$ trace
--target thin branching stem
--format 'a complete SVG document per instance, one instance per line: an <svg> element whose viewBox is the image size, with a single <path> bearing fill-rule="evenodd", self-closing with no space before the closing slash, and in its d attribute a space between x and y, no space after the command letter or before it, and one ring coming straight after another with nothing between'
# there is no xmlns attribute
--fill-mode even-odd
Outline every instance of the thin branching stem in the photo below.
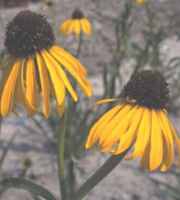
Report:
<svg viewBox="0 0 180 200"><path fill-rule="evenodd" d="M60 186L61 198L64 200L68 199L67 198L67 186L65 174L65 154L64 156L65 150L65 144L66 130L67 122L66 124L67 120L67 113L68 112L64 113L62 124L62 128L60 130L62 131L59 131L57 135L58 135L58 166L59 180Z"/></svg>
<svg viewBox="0 0 180 200"><path fill-rule="evenodd" d="M81 51L82 44L83 42L83 35L81 31L80 34L78 38L78 44L76 53L76 57L79 58Z"/></svg>
<svg viewBox="0 0 180 200"><path fill-rule="evenodd" d="M74 200L80 200L84 198L100 181L104 178L120 163L124 157L126 155L127 151L122 154L117 156L111 156L96 172L81 186L75 195Z"/></svg>

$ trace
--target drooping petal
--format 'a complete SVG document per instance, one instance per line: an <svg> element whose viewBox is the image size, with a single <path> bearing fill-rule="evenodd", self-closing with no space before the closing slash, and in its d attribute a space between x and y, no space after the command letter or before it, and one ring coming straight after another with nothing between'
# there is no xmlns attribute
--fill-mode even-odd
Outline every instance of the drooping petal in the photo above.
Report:
<svg viewBox="0 0 180 200"><path fill-rule="evenodd" d="M109 122L117 113L121 109L123 105L119 105L115 106L115 107L111 109L102 116L93 126L90 130L90 132L85 146L86 148L87 149L91 147L96 141L98 137L97 132L97 130L109 123Z"/></svg>
<svg viewBox="0 0 180 200"><path fill-rule="evenodd" d="M165 112L161 111L159 111L158 117L159 115L159 120L163 135L166 143L167 149L168 152L166 157L167 159L163 162L162 171L167 171L165 170L169 169L173 162L174 158L174 144L172 132L169 126L168 118L166 116Z"/></svg>
<svg viewBox="0 0 180 200"><path fill-rule="evenodd" d="M173 135L173 139L175 140L176 148L177 146L178 156L178 164L180 167L180 139L178 135L177 136L177 132L175 128L169 119L169 126L171 130Z"/></svg>
<svg viewBox="0 0 180 200"><path fill-rule="evenodd" d="M146 147L143 155L142 156L141 163L141 167L144 169L150 170L150 140L148 144Z"/></svg>
<svg viewBox="0 0 180 200"><path fill-rule="evenodd" d="M100 137L99 142L101 146L102 149L109 151L112 147L113 146L117 144L118 142L121 143L121 137L123 137L126 133L130 125L131 125L132 119L135 113L137 114L138 110L139 111L137 107L136 106L130 110L122 118L122 115L118 114L119 116L119 122L111 131L108 135L105 136L103 136L107 138ZM122 111L123 113L123 110ZM121 111L120 112L121 114Z"/></svg>
<svg viewBox="0 0 180 200"><path fill-rule="evenodd" d="M88 31L86 27L86 24L84 24L84 20L82 18L80 21L82 32L88 35L89 35Z"/></svg>
<svg viewBox="0 0 180 200"><path fill-rule="evenodd" d="M60 32L64 33L66 35L68 31L69 27L71 23L71 20L67 20L61 25L60 30Z"/></svg>
<svg viewBox="0 0 180 200"><path fill-rule="evenodd" d="M5 80L4 86L2 90L1 101L1 114L3 117L7 115L12 109L13 105L13 99L15 94L15 90L17 81L17 79L21 66L21 61L19 60L17 60L13 66L12 69L9 74L6 81Z"/></svg>
<svg viewBox="0 0 180 200"><path fill-rule="evenodd" d="M146 147L142 155L141 162L140 160L141 164L141 167L144 169L150 170L150 141L151 143L150 136L151 132L149 133L148 144L147 143ZM150 132L152 129L152 113L153 112L149 111L150 126Z"/></svg>
<svg viewBox="0 0 180 200"><path fill-rule="evenodd" d="M67 31L67 34L73 34L71 33L76 34L76 29L75 25L76 25L74 22L74 20L71 20L71 22Z"/></svg>
<svg viewBox="0 0 180 200"><path fill-rule="evenodd" d="M77 95L68 79L62 68L56 61L48 52L44 50L43 54L42 55L44 59L47 64L47 66L49 66L54 69L57 74L57 75L63 82L65 86L71 95L74 101L77 101L78 99Z"/></svg>
<svg viewBox="0 0 180 200"><path fill-rule="evenodd" d="M21 80L23 75L25 64L25 60L22 60L21 63L21 68L19 72L19 74L17 78L17 84L16 88L15 95L16 100L15 101L20 104L21 104L21 103L25 105L24 103L26 98L25 97L25 90L23 86L22 88L22 80ZM23 83L24 85L24 81L23 79Z"/></svg>
<svg viewBox="0 0 180 200"><path fill-rule="evenodd" d="M150 109L144 108L143 108L143 112L142 119L139 125L139 127L137 131L137 138L134 145L134 150L132 154L132 158L135 158L142 155L144 152L146 147L149 142L150 137L151 123L151 114L149 110Z"/></svg>
<svg viewBox="0 0 180 200"><path fill-rule="evenodd" d="M167 171L168 170L169 160L169 156L168 158L170 146L166 139L165 138L163 134L163 159L160 167L160 171L163 172Z"/></svg>
<svg viewBox="0 0 180 200"><path fill-rule="evenodd" d="M107 98L105 99L101 99L96 101L96 104L99 105L100 105L113 102L119 100L116 98Z"/></svg>
<svg viewBox="0 0 180 200"><path fill-rule="evenodd" d="M163 139L161 130L157 115L156 111L152 110L152 126L151 133L150 150L150 170L152 171L158 168L161 164L163 157Z"/></svg>
<svg viewBox="0 0 180 200"><path fill-rule="evenodd" d="M79 36L81 31L81 29L79 20L74 20L75 26L75 31L77 36Z"/></svg>
<svg viewBox="0 0 180 200"><path fill-rule="evenodd" d="M87 72L84 66L82 66L82 65L79 61L79 60L74 57L62 48L59 47L54 45L51 49L51 51L55 52L58 56L59 57L71 63L71 65L73 65L77 72L81 74L83 76L87 76Z"/></svg>
<svg viewBox="0 0 180 200"><path fill-rule="evenodd" d="M43 99L42 106L43 112L46 118L49 116L50 110L50 89L49 76L44 62L39 53L36 53L36 57L37 65L39 73L40 82L42 98Z"/></svg>
<svg viewBox="0 0 180 200"><path fill-rule="evenodd" d="M117 131L116 133L115 128L119 125L122 120L123 120L124 116L126 116L132 108L132 106L128 104L125 104L119 111L112 119L111 121L103 126L101 126L97 129L96 130L96 135L100 135L99 139L100 144L107 143L108 139L108 137L110 138L114 137L113 138L116 136L119 137L119 132L117 135Z"/></svg>
<svg viewBox="0 0 180 200"><path fill-rule="evenodd" d="M16 95L16 102L23 105L27 110L29 116L32 116L35 112L36 111L34 107L31 106L26 98L25 81L25 77L26 60L22 60L22 65L20 70L20 74L17 79L17 83L16 92L15 97Z"/></svg>
<svg viewBox="0 0 180 200"><path fill-rule="evenodd" d="M67 71L74 77L80 86L87 96L91 96L92 94L92 87L89 81L86 79L80 76L75 69L73 65L62 58L60 58L58 54L55 51L51 50L50 51L51 55L57 60L59 64L62 64Z"/></svg>
<svg viewBox="0 0 180 200"><path fill-rule="evenodd" d="M68 25L66 27L66 33L64 34L68 35L73 33L74 31L74 24L73 20L69 20Z"/></svg>
<svg viewBox="0 0 180 200"><path fill-rule="evenodd" d="M26 98L28 102L31 106L33 108L37 107L36 106L36 77L35 64L33 58L30 57L27 61L26 66L26 87L25 85L26 89Z"/></svg>
<svg viewBox="0 0 180 200"><path fill-rule="evenodd" d="M136 108L135 112L133 112L133 114L131 122L129 125L129 129L124 133L120 139L119 145L118 145L116 150L115 153L117 155L122 153L128 149L132 144L135 139L138 126L140 121L142 117L142 115L143 109L139 108Z"/></svg>
<svg viewBox="0 0 180 200"><path fill-rule="evenodd" d="M84 30L85 33L89 35L92 33L92 30L90 22L89 23L88 19L85 18L81 20L81 25L83 26Z"/></svg>
<svg viewBox="0 0 180 200"><path fill-rule="evenodd" d="M46 55L43 51L41 54L45 62L47 69L49 73L50 78L53 86L56 98L58 108L59 107L61 107L64 103L65 93L65 89L64 84L61 78L58 74L55 66L50 63L46 56Z"/></svg>

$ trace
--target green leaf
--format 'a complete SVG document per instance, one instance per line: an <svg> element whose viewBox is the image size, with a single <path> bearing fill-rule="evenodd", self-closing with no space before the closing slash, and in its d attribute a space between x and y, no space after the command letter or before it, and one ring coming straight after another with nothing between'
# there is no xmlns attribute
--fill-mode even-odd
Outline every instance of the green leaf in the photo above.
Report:
<svg viewBox="0 0 180 200"><path fill-rule="evenodd" d="M0 188L1 192L5 192L7 190L11 188L23 189L31 193L33 197L34 196L41 197L47 200L56 200L56 199L48 190L37 184L23 178L22 178L8 177L10 178L5 178L0 181Z"/></svg>

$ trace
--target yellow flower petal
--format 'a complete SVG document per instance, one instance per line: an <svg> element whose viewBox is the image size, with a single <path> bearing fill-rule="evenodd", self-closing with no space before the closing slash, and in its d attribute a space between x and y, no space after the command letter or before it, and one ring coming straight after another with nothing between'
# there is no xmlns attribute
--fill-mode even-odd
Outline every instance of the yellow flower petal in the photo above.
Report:
<svg viewBox="0 0 180 200"><path fill-rule="evenodd" d="M64 52L57 51L56 49L52 48L49 51L56 59L58 62L64 66L64 68L66 68L71 74L72 75L75 77L77 76L81 78L81 79L85 79L86 77L86 75L85 74L81 72L77 66L77 62L76 62L70 58L67 58L65 54L64 53Z"/></svg>
<svg viewBox="0 0 180 200"><path fill-rule="evenodd" d="M168 118L168 114L169 113L165 112L164 113L166 117L166 119L168 123L170 129L172 133L172 136L174 140L179 140L180 139L179 135L178 135L176 130L172 123Z"/></svg>
<svg viewBox="0 0 180 200"><path fill-rule="evenodd" d="M71 20L67 20L61 25L60 29L60 33L61 32L65 34L67 34L69 28L71 23Z"/></svg>
<svg viewBox="0 0 180 200"><path fill-rule="evenodd" d="M169 121L169 126L171 130L173 135L173 139L175 140L176 148L177 146L178 156L178 164L180 167L180 139L178 135L177 136L177 131L176 131L174 126L173 125L169 119L168 123Z"/></svg>
<svg viewBox="0 0 180 200"><path fill-rule="evenodd" d="M69 26L69 29L67 30L67 34L72 34L72 33L76 35L76 25L75 20L71 20L71 22Z"/></svg>
<svg viewBox="0 0 180 200"><path fill-rule="evenodd" d="M59 64L62 64L67 71L74 77L79 84L81 88L85 93L87 96L91 96L92 94L92 87L90 83L87 79L81 77L75 69L72 64L68 62L64 59L59 56L61 55L59 55L52 49L51 48L50 53L56 60L57 60Z"/></svg>
<svg viewBox="0 0 180 200"><path fill-rule="evenodd" d="M128 149L132 144L134 140L137 133L137 129L140 121L142 117L142 115L143 109L141 108L136 108L132 114L132 119L130 124L129 122L129 129L125 132L124 133L120 139L119 145L117 147L117 149L116 149L114 154L117 155L122 153Z"/></svg>
<svg viewBox="0 0 180 200"><path fill-rule="evenodd" d="M167 117L166 116L165 112L161 111L159 111L158 116L159 116L159 120L162 131L164 138L167 150L168 151L166 157L165 161L163 163L164 166L162 166L162 171L169 169L171 166L173 162L174 158L174 144L172 132L169 126L169 121ZM164 167L164 170L163 169Z"/></svg>
<svg viewBox="0 0 180 200"><path fill-rule="evenodd" d="M20 70L20 74L17 79L16 94L15 93L16 97L16 102L23 105L27 110L29 116L32 116L35 112L36 111L35 108L30 105L26 98L25 94L26 94L24 75L25 76L24 70L25 72L24 68L26 68L26 61L24 60L22 60L22 65Z"/></svg>
<svg viewBox="0 0 180 200"><path fill-rule="evenodd" d="M146 4L145 3L145 0L135 0L137 4L142 5Z"/></svg>
<svg viewBox="0 0 180 200"><path fill-rule="evenodd" d="M149 164L150 160L150 140L148 144L149 145L147 145L144 153L141 160L141 167L144 169L150 170L150 162Z"/></svg>
<svg viewBox="0 0 180 200"><path fill-rule="evenodd" d="M143 108L143 112L142 119L140 123L139 127L137 131L137 138L135 142L133 154L132 152L132 158L135 158L142 155L143 154L148 143L150 138L151 122L151 113L148 108Z"/></svg>
<svg viewBox="0 0 180 200"><path fill-rule="evenodd" d="M50 63L47 57L46 56L45 52L42 52L41 54L46 64L46 66L48 70L51 80L54 90L56 98L57 104L57 106L61 107L64 103L65 93L65 89L63 81L62 81L60 76L58 74L56 68L56 66L52 65L51 61Z"/></svg>
<svg viewBox="0 0 180 200"><path fill-rule="evenodd" d="M115 137L120 138L119 134L124 134L122 133L118 133L117 135L117 129L114 129L120 124L124 117L125 116L127 115L132 108L132 106L128 104L125 104L119 111L116 115L116 116L113 117L111 121L109 121L109 123L102 127L98 127L100 128L96 130L97 134L100 134L100 143L104 145L109 141L108 138L108 137L111 138L117 136Z"/></svg>
<svg viewBox="0 0 180 200"><path fill-rule="evenodd" d="M81 19L81 24L85 33L88 35L92 34L92 30L91 25L88 19L84 18L85 19Z"/></svg>
<svg viewBox="0 0 180 200"><path fill-rule="evenodd" d="M68 27L67 25L66 31L66 35L72 34L74 31L74 24L73 20L69 20Z"/></svg>
<svg viewBox="0 0 180 200"><path fill-rule="evenodd" d="M75 101L79 100L78 99L77 95L73 88L72 88L71 84L68 79L66 75L62 69L62 68L56 61L48 52L44 50L43 54L42 55L47 65L48 66L49 66L55 70L57 74L63 82L65 86L71 95L74 100Z"/></svg>
<svg viewBox="0 0 180 200"><path fill-rule="evenodd" d="M13 66L12 69L9 74L6 81L5 82L4 89L3 87L1 98L1 114L3 117L7 115L12 109L13 103L13 98L15 94L16 83L17 81L18 74L20 70L21 66L21 63L18 59Z"/></svg>
<svg viewBox="0 0 180 200"><path fill-rule="evenodd" d="M39 54L40 53L36 53L36 57L37 65L39 73L40 82L41 88L42 100L43 98L42 106L43 112L46 118L49 116L50 110L50 98L49 100L50 92L50 85L47 70L44 62L43 61L43 60Z"/></svg>
<svg viewBox="0 0 180 200"><path fill-rule="evenodd" d="M161 130L158 119L156 111L152 110L152 127L151 132L150 149L150 169L151 171L157 169L160 165L162 161L163 157L163 139Z"/></svg>
<svg viewBox="0 0 180 200"><path fill-rule="evenodd" d="M113 102L119 100L116 98L108 98L106 99L101 99L96 101L96 104L99 105L100 105Z"/></svg>
<svg viewBox="0 0 180 200"><path fill-rule="evenodd" d="M26 87L25 85L26 89L26 98L28 102L31 106L33 108L37 107L36 106L36 79L35 64L33 58L30 57L27 61L26 66Z"/></svg>
<svg viewBox="0 0 180 200"><path fill-rule="evenodd" d="M73 65L77 72L79 74L84 77L85 76L87 76L87 72L84 66L82 66L78 59L77 59L63 49L57 46L54 46L49 50L55 52L58 56L65 60L67 61L65 62L70 62L71 64L72 65Z"/></svg>
<svg viewBox="0 0 180 200"><path fill-rule="evenodd" d="M109 134L103 137L103 136L100 137L99 142L101 146L101 148L106 149L109 151L108 149L111 149L113 145L117 144L120 140L121 143L121 136L122 138L124 134L125 135L132 121L131 121L134 115L134 113L138 112L138 110L136 106L130 110L129 111L124 117L118 114L119 116L119 123L113 128ZM123 110L119 112L123 112Z"/></svg>
<svg viewBox="0 0 180 200"><path fill-rule="evenodd" d="M25 105L24 102L26 98L25 97L25 90L26 89L22 88L21 80L22 81L21 79L23 75L22 74L24 71L25 64L25 60L22 60L21 63L21 70L20 68L19 73L17 78L17 82L15 95L16 101L17 103L21 104L21 103ZM24 82L23 83L24 85Z"/></svg>
<svg viewBox="0 0 180 200"><path fill-rule="evenodd" d="M117 113L121 109L123 105L118 105L116 106L107 112L101 117L100 118L93 126L90 131L85 147L88 149L89 148L95 143L98 137L97 136L97 130L109 123L109 122Z"/></svg>
<svg viewBox="0 0 180 200"><path fill-rule="evenodd" d="M75 20L74 24L75 22L75 31L77 36L79 36L81 31L80 22L79 20Z"/></svg>
<svg viewBox="0 0 180 200"><path fill-rule="evenodd" d="M89 35L88 31L86 27L86 24L84 24L84 20L82 18L80 21L82 32L88 35Z"/></svg>
<svg viewBox="0 0 180 200"><path fill-rule="evenodd" d="M168 144L166 140L165 139L164 135L163 134L163 159L160 167L160 171L163 172L167 171L169 167L168 168L169 160L168 156L169 152L169 142Z"/></svg>

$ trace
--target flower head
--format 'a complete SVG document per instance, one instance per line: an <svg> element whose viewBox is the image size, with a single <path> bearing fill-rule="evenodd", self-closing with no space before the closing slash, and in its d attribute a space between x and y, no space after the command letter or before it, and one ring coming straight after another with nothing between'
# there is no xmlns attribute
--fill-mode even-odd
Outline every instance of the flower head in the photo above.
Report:
<svg viewBox="0 0 180 200"><path fill-rule="evenodd" d="M86 144L86 149L90 148L93 144L97 143L103 152L109 152L115 155L118 155L130 149L130 154L126 157L130 159L140 158L142 167L151 171L159 169L162 171L168 170L172 165L174 158L174 146L175 142L180 151L180 141L173 126L168 117L167 108L169 100L169 93L168 86L162 75L158 72L150 71L142 71L134 75L124 88L122 95L122 102L117 105L104 114L93 126L90 131Z"/></svg>
<svg viewBox="0 0 180 200"><path fill-rule="evenodd" d="M140 5L144 5L145 4L145 0L135 0L136 3Z"/></svg>
<svg viewBox="0 0 180 200"><path fill-rule="evenodd" d="M89 21L84 15L82 11L79 9L75 9L72 15L72 18L65 21L63 23L60 27L60 32L65 33L63 34L68 35L73 33L77 36L78 36L82 33L86 34L87 35L91 35L92 31L91 23Z"/></svg>
<svg viewBox="0 0 180 200"><path fill-rule="evenodd" d="M50 111L50 97L56 96L57 108L61 113L64 109L64 106L66 91L67 90L75 101L77 101L78 97L76 92L68 79L66 72L72 75L74 79L78 82L84 93L88 96L92 96L92 89L91 85L87 79L87 72L81 63L74 57L59 46L55 44L55 38L51 26L43 16L30 11L21 11L8 25L6 35L5 45L9 53L14 59L14 64L9 68L4 76L1 91L0 112L2 116L6 116L9 113L14 110L16 105L20 104L27 108L29 114L36 112L39 106L39 98L42 98L42 106L43 114L48 118Z"/></svg>

